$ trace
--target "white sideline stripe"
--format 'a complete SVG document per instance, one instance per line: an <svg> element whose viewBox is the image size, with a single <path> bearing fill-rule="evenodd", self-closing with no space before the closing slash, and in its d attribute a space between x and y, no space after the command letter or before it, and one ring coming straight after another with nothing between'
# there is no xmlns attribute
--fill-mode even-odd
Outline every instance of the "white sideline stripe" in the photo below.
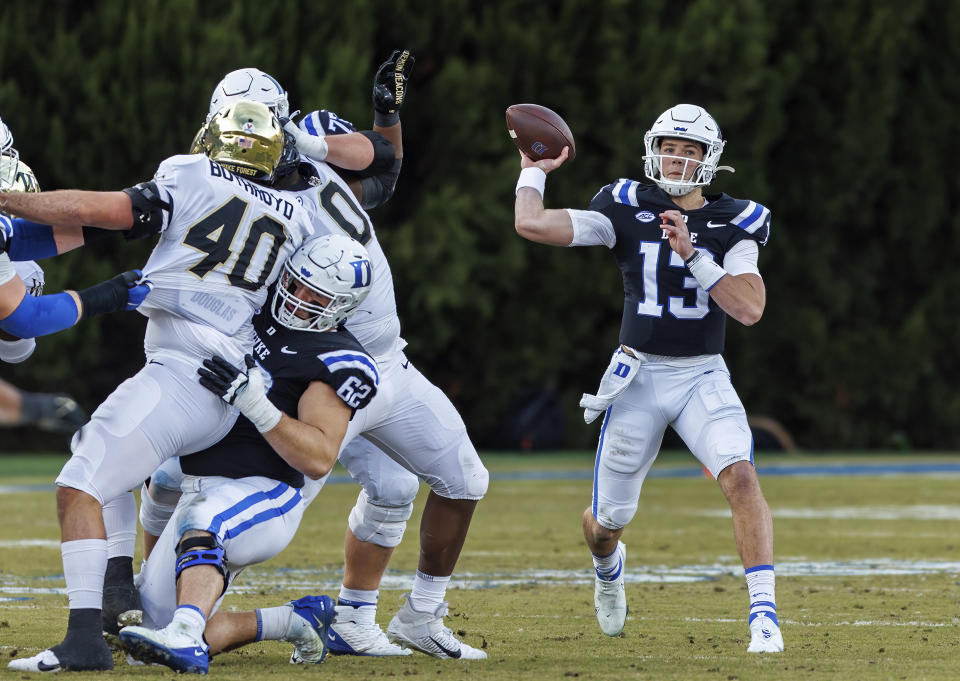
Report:
<svg viewBox="0 0 960 681"><path fill-rule="evenodd" d="M825 626L859 626L882 627L955 627L957 622L932 622L910 621L899 622L893 621L869 621L865 620L830 622L815 622L778 618L782 623L794 626L820 627ZM699 618L685 617L684 621L714 623L733 623L740 622L743 620L731 618ZM656 618L638 618L654 620Z"/></svg>
<svg viewBox="0 0 960 681"><path fill-rule="evenodd" d="M865 506L825 508L770 508L774 519L851 519L880 520L960 520L960 506L934 505L914 505L912 506ZM694 511L690 514L705 517L714 517L731 518L731 513L728 509Z"/></svg>
<svg viewBox="0 0 960 681"><path fill-rule="evenodd" d="M21 540L0 540L0 548L11 548L38 547L59 549L61 543L59 540L37 539L23 539Z"/></svg>
<svg viewBox="0 0 960 681"><path fill-rule="evenodd" d="M798 559L776 562L777 577L835 577L960 574L960 561L906 561L887 558L868 559L846 561L813 561ZM521 585L536 586L560 586L593 585L595 573L590 569L574 570L527 570L516 573L456 573L449 584L450 588L471 590ZM266 589L285 588L293 590L329 590L339 588L343 571L308 569L252 569L245 571L244 583L232 586L236 593L256 593ZM624 576L627 583L686 583L708 581L726 577L743 578L743 567L734 563L706 564L674 566L628 566ZM62 575L29 579L0 573L0 595L42 594L66 594ZM408 591L413 575L409 573L389 572L380 584L383 590ZM34 586L53 581L57 586Z"/></svg>

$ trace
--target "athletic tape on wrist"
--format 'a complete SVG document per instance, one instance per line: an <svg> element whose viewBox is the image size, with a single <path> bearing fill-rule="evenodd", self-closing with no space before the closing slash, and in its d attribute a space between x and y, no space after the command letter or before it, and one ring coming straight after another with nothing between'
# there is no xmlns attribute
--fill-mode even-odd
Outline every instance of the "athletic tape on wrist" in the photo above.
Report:
<svg viewBox="0 0 960 681"><path fill-rule="evenodd" d="M544 196L545 189L546 173L542 169L535 167L522 169L516 186L516 192L523 187L529 187L534 189L540 194L541 198Z"/></svg>
<svg viewBox="0 0 960 681"><path fill-rule="evenodd" d="M721 266L699 251L695 251L694 255L685 261L685 263L692 276L696 279L700 287L708 292L727 272Z"/></svg>

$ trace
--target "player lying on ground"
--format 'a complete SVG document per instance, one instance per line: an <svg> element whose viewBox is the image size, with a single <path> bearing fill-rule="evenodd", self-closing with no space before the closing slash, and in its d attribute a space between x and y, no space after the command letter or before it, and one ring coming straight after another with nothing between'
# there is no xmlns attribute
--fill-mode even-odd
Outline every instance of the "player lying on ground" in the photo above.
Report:
<svg viewBox="0 0 960 681"><path fill-rule="evenodd" d="M210 448L180 459L184 474L181 497L174 513L141 572L140 587L146 626L121 628L118 640L136 659L164 664L180 672L207 672L207 655L258 640L280 639L295 642L293 661L320 663L325 653L328 626L335 615L330 597L308 597L283 606L246 613L223 613L208 621L232 581L244 567L273 558L290 542L302 516L304 475L314 479L325 477L332 467L353 412L366 406L376 393L379 374L375 363L342 324L370 292L371 263L364 247L344 235L326 235L307 242L289 260L274 293L272 308L255 316L254 352L242 370L217 357L203 363L200 383L240 410L242 415L224 439Z"/></svg>
<svg viewBox="0 0 960 681"><path fill-rule="evenodd" d="M721 194L704 196L702 189L714 178L725 143L713 118L701 107L681 103L663 113L645 135L644 173L654 186L623 178L599 190L586 210L544 210L543 197L546 174L564 164L566 148L557 159L534 162L523 155L515 202L515 229L531 241L560 246L604 245L611 249L624 276L625 293L620 343L601 382L597 396L585 395L582 404L588 422L605 412L598 448L592 505L583 512L583 530L596 569L595 612L603 632L614 637L623 629L627 612L624 584L625 548L619 537L637 510L641 486L659 450L665 428L671 425L718 482L730 505L737 547L744 565L749 596L750 652L779 652L784 649L774 599L773 532L771 516L754 470L752 438L744 410L721 355L727 314L748 326L760 320L765 304L765 289L757 267L758 246L766 243L770 232L770 211L759 204Z"/></svg>

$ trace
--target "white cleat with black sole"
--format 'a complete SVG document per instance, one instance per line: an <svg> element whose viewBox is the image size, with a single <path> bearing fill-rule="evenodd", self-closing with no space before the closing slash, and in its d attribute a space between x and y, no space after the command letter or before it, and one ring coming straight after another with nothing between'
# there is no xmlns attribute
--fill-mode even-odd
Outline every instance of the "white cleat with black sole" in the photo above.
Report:
<svg viewBox="0 0 960 681"><path fill-rule="evenodd" d="M408 593L406 599L387 627L387 636L392 641L440 659L454 659L475 660L488 658L486 652L472 647L460 641L444 623L443 619L448 611L447 603L441 603L434 612L419 612L412 607Z"/></svg>

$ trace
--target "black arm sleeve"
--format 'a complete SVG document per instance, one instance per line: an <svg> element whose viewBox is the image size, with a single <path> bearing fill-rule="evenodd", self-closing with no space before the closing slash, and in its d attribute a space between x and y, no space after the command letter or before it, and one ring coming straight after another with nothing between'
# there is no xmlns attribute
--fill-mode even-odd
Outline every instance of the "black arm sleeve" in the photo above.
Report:
<svg viewBox="0 0 960 681"><path fill-rule="evenodd" d="M401 168L403 158L397 158L389 170L374 176L365 178L361 182L361 205L364 210L369 210L385 204L392 197Z"/></svg>
<svg viewBox="0 0 960 681"><path fill-rule="evenodd" d="M133 208L134 226L125 233L125 238L130 239L144 238L159 233L163 227L163 210L172 213L173 208L172 201L164 201L155 182L147 181L123 190L131 199Z"/></svg>
<svg viewBox="0 0 960 681"><path fill-rule="evenodd" d="M364 130L359 132L370 140L374 148L374 156L373 160L367 168L357 171L352 171L353 176L360 178L366 178L374 176L384 172L390 171L396 159L395 154L395 149L391 142L380 134L373 131Z"/></svg>

